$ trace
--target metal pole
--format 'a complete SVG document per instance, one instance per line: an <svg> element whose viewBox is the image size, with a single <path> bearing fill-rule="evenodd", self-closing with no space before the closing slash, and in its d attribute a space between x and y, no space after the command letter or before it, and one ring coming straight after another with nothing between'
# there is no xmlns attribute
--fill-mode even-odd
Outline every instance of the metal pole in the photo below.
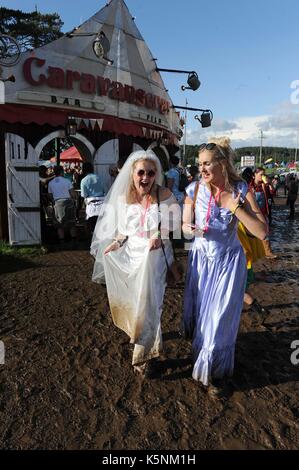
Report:
<svg viewBox="0 0 299 470"><path fill-rule="evenodd" d="M203 109L199 108L187 107L188 110L193 111L210 112L212 111L209 109ZM186 106L183 106L173 105L172 108L177 109L175 108L180 109L186 109Z"/></svg>
<svg viewBox="0 0 299 470"><path fill-rule="evenodd" d="M60 138L56 138L55 141L55 145L56 161L56 166L59 166L60 164Z"/></svg>
<svg viewBox="0 0 299 470"><path fill-rule="evenodd" d="M296 138L296 142L295 157L295 165L297 161L298 142L298 132L297 130Z"/></svg>
<svg viewBox="0 0 299 470"><path fill-rule="evenodd" d="M262 164L262 146L263 136L263 132L261 129L260 134L261 132L260 141L260 149L259 162L260 167Z"/></svg>
<svg viewBox="0 0 299 470"><path fill-rule="evenodd" d="M172 69L160 68L158 67L157 66L156 71L168 72L175 73L186 73L190 74L191 73L196 73L193 71L186 71L182 70Z"/></svg>
<svg viewBox="0 0 299 470"><path fill-rule="evenodd" d="M185 111L185 123L184 138L183 155L183 164L185 167L186 163L186 147L187 129L187 108ZM188 102L186 98L186 107L188 104Z"/></svg>

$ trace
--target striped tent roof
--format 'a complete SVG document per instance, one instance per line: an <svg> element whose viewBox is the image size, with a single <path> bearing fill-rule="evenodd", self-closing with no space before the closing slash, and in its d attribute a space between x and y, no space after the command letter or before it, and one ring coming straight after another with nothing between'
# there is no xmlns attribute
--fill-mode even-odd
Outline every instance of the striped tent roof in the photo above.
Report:
<svg viewBox="0 0 299 470"><path fill-rule="evenodd" d="M156 64L152 54L138 29L132 16L123 0L112 0L87 21L59 39L32 51L23 53L20 61L16 66L11 67L11 71L16 77L16 83L6 83L6 103L53 107L60 110L65 107L66 97L72 106L74 116L78 110L75 100L80 100L80 110L90 114L92 118L107 116L150 124L155 128L168 131L174 135L178 135L180 130L178 115L172 107L172 103L159 72L156 71ZM43 66L32 60L30 72L36 81L41 74L47 76L49 67L75 71L81 74L90 74L96 78L100 76L113 82L119 82L144 91L170 103L170 111L164 114L155 109L149 109L119 100L113 100L108 96L104 96L83 94L78 83L74 79L73 88L50 89L46 82L33 87L24 76L24 64L27 59L35 58L46 60ZM102 31L110 43L110 49L106 54L113 63L111 66L105 59L96 57L93 49L93 45L96 35ZM51 95L57 95L57 103L51 102Z"/></svg>

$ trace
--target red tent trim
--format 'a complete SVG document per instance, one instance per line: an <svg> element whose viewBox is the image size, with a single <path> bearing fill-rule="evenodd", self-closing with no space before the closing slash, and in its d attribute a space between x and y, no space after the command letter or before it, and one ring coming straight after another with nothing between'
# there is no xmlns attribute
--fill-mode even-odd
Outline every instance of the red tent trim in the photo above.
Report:
<svg viewBox="0 0 299 470"><path fill-rule="evenodd" d="M42 107L14 104L4 104L0 106L0 121L4 121L13 124L19 122L25 124L35 123L39 125L48 124L52 126L65 126L69 117L73 116L77 118L88 119L103 119L103 124L100 130L110 132L118 135L122 134L135 137L148 138L154 138L151 132L163 132L163 137L167 138L172 142L177 141L177 136L153 123L139 122L133 121L97 113L79 111L75 111L70 109L60 109L48 107Z"/></svg>

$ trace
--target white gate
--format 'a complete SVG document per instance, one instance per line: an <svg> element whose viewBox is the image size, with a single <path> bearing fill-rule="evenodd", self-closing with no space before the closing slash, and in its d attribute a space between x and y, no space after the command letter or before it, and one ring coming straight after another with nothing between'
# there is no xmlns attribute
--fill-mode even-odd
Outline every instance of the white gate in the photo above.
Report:
<svg viewBox="0 0 299 470"><path fill-rule="evenodd" d="M112 165L116 165L118 161L119 157L119 142L117 138L112 140L108 141L101 146L97 151L95 155L94 162L94 167L95 173L99 175L102 179L104 186L106 195L111 186L114 180L114 178L110 176L109 171L109 167Z"/></svg>
<svg viewBox="0 0 299 470"><path fill-rule="evenodd" d="M5 146L7 181L8 220L9 228L9 241L11 245L32 245L41 243L40 212L39 178L36 152L30 144L25 142L23 138L15 134L7 133L5 136Z"/></svg>

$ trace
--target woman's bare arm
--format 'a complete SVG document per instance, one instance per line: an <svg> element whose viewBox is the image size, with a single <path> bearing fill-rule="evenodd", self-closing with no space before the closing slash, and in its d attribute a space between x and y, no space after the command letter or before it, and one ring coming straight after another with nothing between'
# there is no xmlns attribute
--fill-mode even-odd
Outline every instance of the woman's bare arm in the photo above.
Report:
<svg viewBox="0 0 299 470"><path fill-rule="evenodd" d="M243 224L248 231L253 235L258 238L262 240L267 236L268 232L268 227L265 219L259 208L254 196L249 191L246 196L245 202L244 206L240 207L239 205L240 197L240 193L236 199L232 197L228 204L229 208L234 214Z"/></svg>

